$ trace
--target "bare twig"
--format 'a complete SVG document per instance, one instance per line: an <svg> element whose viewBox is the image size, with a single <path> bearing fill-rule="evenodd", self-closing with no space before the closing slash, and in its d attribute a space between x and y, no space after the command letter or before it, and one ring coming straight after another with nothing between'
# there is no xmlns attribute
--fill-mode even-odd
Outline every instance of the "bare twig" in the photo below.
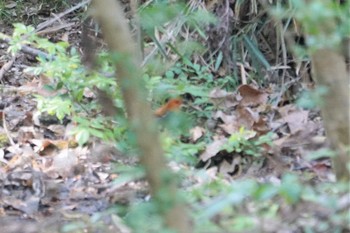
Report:
<svg viewBox="0 0 350 233"><path fill-rule="evenodd" d="M41 56L45 58L49 58L50 56L46 53L40 50L24 45L21 46L21 51L28 54L35 56ZM9 43L11 41L11 37L2 33L0 33L0 40L5 41L3 42Z"/></svg>
<svg viewBox="0 0 350 233"><path fill-rule="evenodd" d="M36 33L38 35L49 34L60 30L71 26L75 24L76 23L69 23L65 24L62 24L48 28L44 30L42 30Z"/></svg>
<svg viewBox="0 0 350 233"><path fill-rule="evenodd" d="M3 128L6 134L7 138L8 138L11 145L14 146L15 144L8 130L6 122L5 111L2 112L3 117L2 115L3 123Z"/></svg>
<svg viewBox="0 0 350 233"><path fill-rule="evenodd" d="M61 29L73 25L71 24L67 24L60 26L52 28L54 29L42 30L45 28L49 26L71 12L85 6L85 5L89 4L91 0L86 0L69 9L57 15L53 18L38 25L34 32L39 35L41 34L48 33L54 31L60 30ZM40 50L24 45L22 45L21 50L22 52L33 55L34 56L41 56L47 59L51 58L48 54ZM0 33L0 40L4 41L4 42L8 43L11 41L11 37L2 33Z"/></svg>
<svg viewBox="0 0 350 233"><path fill-rule="evenodd" d="M89 4L91 0L86 0L69 9L59 14L53 18L38 25L38 26L35 30L36 33L40 31L57 21L64 16L80 8L85 6L85 5Z"/></svg>

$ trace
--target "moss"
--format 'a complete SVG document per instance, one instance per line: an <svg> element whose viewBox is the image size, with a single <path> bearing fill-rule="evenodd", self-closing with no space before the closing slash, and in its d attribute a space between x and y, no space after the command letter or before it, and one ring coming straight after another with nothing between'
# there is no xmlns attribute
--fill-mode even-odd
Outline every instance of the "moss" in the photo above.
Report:
<svg viewBox="0 0 350 233"><path fill-rule="evenodd" d="M9 141L7 135L4 133L0 133L0 147L3 147L8 144Z"/></svg>

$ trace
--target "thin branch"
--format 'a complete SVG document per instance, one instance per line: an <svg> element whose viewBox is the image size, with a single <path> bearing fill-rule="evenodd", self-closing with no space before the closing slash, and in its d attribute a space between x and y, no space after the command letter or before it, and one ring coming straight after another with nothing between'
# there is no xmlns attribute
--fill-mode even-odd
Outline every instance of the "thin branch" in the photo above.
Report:
<svg viewBox="0 0 350 233"><path fill-rule="evenodd" d="M14 146L15 144L8 130L5 117L5 111L3 111L2 113L3 117L2 115L3 123L3 128L7 137L8 138L11 145Z"/></svg>
<svg viewBox="0 0 350 233"><path fill-rule="evenodd" d="M28 54L35 56L41 56L47 59L50 58L49 54L46 53L40 50L30 47L26 45L22 45L21 47L21 51ZM1 33L0 34L0 40L7 43L10 43L11 39L11 37L5 34Z"/></svg>
<svg viewBox="0 0 350 233"><path fill-rule="evenodd" d="M38 25L38 26L35 30L36 33L42 30L55 22L59 20L64 16L78 9L83 7L91 2L91 0L86 0L69 9L59 14L53 18Z"/></svg>

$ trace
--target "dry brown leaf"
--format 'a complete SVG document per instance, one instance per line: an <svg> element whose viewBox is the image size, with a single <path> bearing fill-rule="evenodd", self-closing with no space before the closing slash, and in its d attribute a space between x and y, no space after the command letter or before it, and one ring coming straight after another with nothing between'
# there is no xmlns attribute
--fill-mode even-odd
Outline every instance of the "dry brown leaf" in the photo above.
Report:
<svg viewBox="0 0 350 233"><path fill-rule="evenodd" d="M77 142L76 141L72 139L68 140L52 140L44 139L42 140L34 139L29 141L35 145L35 151L39 153L39 155L44 156L48 156L52 155L59 150L69 148L74 148L78 146Z"/></svg>
<svg viewBox="0 0 350 233"><path fill-rule="evenodd" d="M20 155L16 155L14 156L9 160L4 168L4 171L7 172L23 164L23 160L22 160Z"/></svg>
<svg viewBox="0 0 350 233"><path fill-rule="evenodd" d="M226 133L231 134L238 132L241 127L243 127L246 129L251 130L253 126L256 122L259 122L260 118L258 113L253 111L252 109L248 107L238 106L235 112L235 115L228 115L224 113L221 111L217 111L214 116L213 118L216 119L220 119L225 123L219 125Z"/></svg>
<svg viewBox="0 0 350 233"><path fill-rule="evenodd" d="M217 88L214 88L209 94L209 96L210 98L215 100L216 99L223 99L230 95L227 91Z"/></svg>
<svg viewBox="0 0 350 233"><path fill-rule="evenodd" d="M216 107L227 108L233 107L238 105L238 103L236 99L235 100L235 95L232 93L227 92L224 90L218 88L214 88L210 93L209 96Z"/></svg>
<svg viewBox="0 0 350 233"><path fill-rule="evenodd" d="M223 129L226 133L230 135L235 133L238 132L241 126L238 122L232 122L230 123L224 124L220 124L219 127Z"/></svg>
<svg viewBox="0 0 350 233"><path fill-rule="evenodd" d="M7 172L15 169L20 167L21 168L26 167L30 165L32 160L34 157L34 152L29 146L22 148L20 152L15 154L10 161L9 160L7 164L4 168L5 171ZM18 149L17 151L19 151Z"/></svg>
<svg viewBox="0 0 350 233"><path fill-rule="evenodd" d="M223 138L214 141L206 147L206 150L200 155L200 159L205 162L206 161L214 156L219 152L221 151L223 145L227 142L227 138Z"/></svg>
<svg viewBox="0 0 350 233"><path fill-rule="evenodd" d="M251 129L254 123L259 121L259 115L258 113L253 111L252 108L239 106L236 111L237 113L237 119L239 123L247 129Z"/></svg>
<svg viewBox="0 0 350 233"><path fill-rule="evenodd" d="M18 92L22 95L34 94L38 94L45 97L51 97L57 94L58 93L44 88L44 86L52 82L52 79L49 79L47 76L41 75L39 76L39 80L37 79L32 79L32 81L30 81L24 84L17 89Z"/></svg>
<svg viewBox="0 0 350 233"><path fill-rule="evenodd" d="M53 125L49 125L47 128L55 134L55 136L58 136L59 138L63 138L65 134L66 127L64 125L54 124Z"/></svg>
<svg viewBox="0 0 350 233"><path fill-rule="evenodd" d="M229 124L236 121L236 117L233 115L228 115L224 113L221 111L217 111L213 117L215 120L220 119L226 124Z"/></svg>
<svg viewBox="0 0 350 233"><path fill-rule="evenodd" d="M308 121L308 117L309 111L303 110L297 110L290 112L284 116L282 116L282 119L287 123L290 130L291 134L294 134L299 131L303 130L307 127Z"/></svg>
<svg viewBox="0 0 350 233"><path fill-rule="evenodd" d="M191 138L192 141L195 142L204 135L205 131L205 129L201 127L197 126L195 127L190 130Z"/></svg>
<svg viewBox="0 0 350 233"><path fill-rule="evenodd" d="M78 163L78 159L73 149L65 149L55 156L53 160L52 165L48 170L47 172L52 172L56 173L62 177L65 178L70 176L73 174L74 168Z"/></svg>
<svg viewBox="0 0 350 233"><path fill-rule="evenodd" d="M332 172L330 161L331 160L322 160L318 161L314 161L311 163L311 167L310 167L313 172L315 172L319 179L320 178L322 180L334 181L335 180L334 175Z"/></svg>
<svg viewBox="0 0 350 233"><path fill-rule="evenodd" d="M264 91L259 90L249 85L242 85L238 87L238 91L240 95L242 98L240 101L240 105L244 106L257 105L262 104L266 104L266 103L268 99L268 94Z"/></svg>
<svg viewBox="0 0 350 233"><path fill-rule="evenodd" d="M25 143L35 138L36 132L35 134L35 130L33 126L29 126L31 127L21 127L18 131L17 141L20 143Z"/></svg>
<svg viewBox="0 0 350 233"><path fill-rule="evenodd" d="M42 140L36 139L34 139L30 141L32 144L36 145L34 148L35 151L38 152L39 155L44 156L49 156L53 154L57 151L57 147L55 145L52 141L47 139Z"/></svg>
<svg viewBox="0 0 350 233"><path fill-rule="evenodd" d="M68 44L69 40L69 32L65 32L61 37L61 41L67 42Z"/></svg>
<svg viewBox="0 0 350 233"><path fill-rule="evenodd" d="M267 134L265 133L269 132L270 128L269 128L267 123L261 116L258 121L255 121L252 127L252 129L258 133L260 135Z"/></svg>
<svg viewBox="0 0 350 233"><path fill-rule="evenodd" d="M228 175L234 171L235 167L235 165L226 161L227 160L224 160L220 163L219 168L219 173L225 176Z"/></svg>
<svg viewBox="0 0 350 233"><path fill-rule="evenodd" d="M235 155L230 163L225 160L222 161L219 166L219 173L220 173L226 176L237 176L241 175L242 170L241 167L241 156L237 155Z"/></svg>
<svg viewBox="0 0 350 233"><path fill-rule="evenodd" d="M12 196L8 196L4 198L3 197L3 202L7 205L5 206L10 206L15 209L17 209L29 215L33 214L38 211L40 199L40 197L32 196L31 196L24 201Z"/></svg>
<svg viewBox="0 0 350 233"><path fill-rule="evenodd" d="M296 111L296 107L294 105L290 104L288 105L286 105L277 109L278 113L282 116L280 117L284 117L286 116L291 112Z"/></svg>

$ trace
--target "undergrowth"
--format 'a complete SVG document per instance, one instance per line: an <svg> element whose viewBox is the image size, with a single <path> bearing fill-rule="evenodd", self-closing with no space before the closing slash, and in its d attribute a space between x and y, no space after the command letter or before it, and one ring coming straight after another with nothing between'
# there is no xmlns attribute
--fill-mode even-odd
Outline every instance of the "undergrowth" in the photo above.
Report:
<svg viewBox="0 0 350 233"><path fill-rule="evenodd" d="M225 64L229 56L220 48L213 54L191 37L206 38L206 27L215 25L215 18L204 11L178 5L154 4L148 7L144 5L140 11L142 20L141 25L155 52L144 65L144 78L148 91L148 99L154 110L168 99L181 96L187 102L181 113L174 113L159 121L163 146L170 161L176 161L183 164L194 166L198 161L197 155L212 141L210 130L207 136L195 143L189 141L189 129L204 122L211 117L212 112L215 108L209 99L209 92L216 87L228 90L235 90L241 81L236 66L234 72L230 73L230 65L237 64L248 71L246 75L249 82L267 86L265 80L257 77L265 76L272 69L271 61L258 46L260 34L272 21L261 22L257 21L242 27L240 31L232 36L226 48L235 48L234 55L237 59L229 64ZM295 232L341 232L347 221L347 212L337 199L345 198L345 194L349 191L345 183L324 183L313 185L299 177L297 173L285 173L280 181L272 182L251 179L228 182L223 179L213 178L202 171L194 171L188 168L183 170L182 179L187 180L195 179L202 180L201 184L193 187L188 183L188 192L184 196L192 208L196 232L251 232L269 228L266 224L272 224L275 229L291 229ZM33 34L34 28L16 24L9 51L16 54L22 44L29 44L46 52L48 57L38 57L38 66L29 68L25 72L48 77L51 81L44 87L56 94L51 98L36 96L39 111L56 115L59 120L69 117L77 124L77 128L73 131L79 144L84 145L94 137L107 141L115 142L121 151L128 152L133 151L124 114L124 108L118 84L115 80L103 74L113 73L109 55L102 51L97 54L98 71L87 70L82 63L79 52L64 42L54 43ZM151 203L137 203L126 211L122 211L122 207L117 207L115 211L123 215L126 222L137 232L153 232L161 229L160 219L152 214L154 208ZM271 142L271 135L259 137L254 141L247 140L249 131L242 128L240 132L231 135L224 149L229 152L239 153L243 151L252 157L261 158L261 146ZM97 88L106 92L113 100L115 106L123 113L116 117L107 117L101 114L101 107L97 100ZM313 214L302 207L303 203L321 208L317 214L323 215L327 218L315 220ZM154 36L155 29L165 34L172 30L174 34L164 41ZM292 213L301 218L288 219L281 212ZM0 11L1 17L7 17L6 12ZM286 20L291 20L293 15L289 15ZM182 37L178 36L184 32L188 33ZM177 58L169 59L172 55ZM279 26L278 30L285 30Z"/></svg>

